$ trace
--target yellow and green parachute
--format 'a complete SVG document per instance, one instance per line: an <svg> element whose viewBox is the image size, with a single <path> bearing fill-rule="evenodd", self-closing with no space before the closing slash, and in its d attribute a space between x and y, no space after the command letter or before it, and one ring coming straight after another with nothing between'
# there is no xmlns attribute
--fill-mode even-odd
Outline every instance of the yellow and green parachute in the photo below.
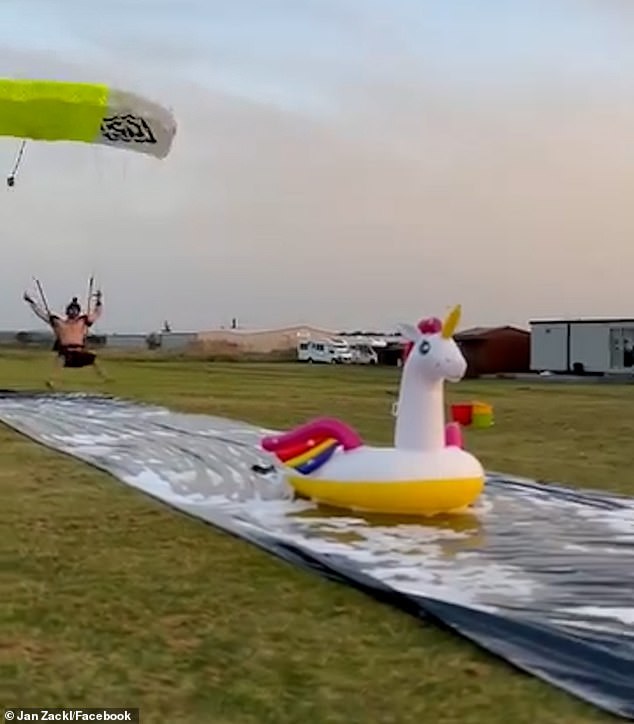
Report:
<svg viewBox="0 0 634 724"><path fill-rule="evenodd" d="M46 80L0 79L0 135L26 140L83 142L119 148L164 159L170 151L176 131L176 122L171 111L155 102L130 92L115 89L103 84L80 83Z"/></svg>

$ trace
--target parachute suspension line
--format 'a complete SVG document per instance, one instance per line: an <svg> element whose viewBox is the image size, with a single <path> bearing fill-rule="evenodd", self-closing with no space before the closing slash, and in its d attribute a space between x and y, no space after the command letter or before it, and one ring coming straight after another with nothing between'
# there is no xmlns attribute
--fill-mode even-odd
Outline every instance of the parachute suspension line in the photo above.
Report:
<svg viewBox="0 0 634 724"><path fill-rule="evenodd" d="M20 146L13 168L10 174L7 178L7 183L8 187L13 187L15 184L15 178L18 170L21 164L25 149L27 141L23 140L20 145Z"/></svg>
<svg viewBox="0 0 634 724"><path fill-rule="evenodd" d="M86 307L86 312L88 315L91 313L92 301L94 297L94 291L93 293L94 285L94 274L91 275L89 279L87 300Z"/></svg>
<svg viewBox="0 0 634 724"><path fill-rule="evenodd" d="M99 185L102 185L103 181L103 177L102 168L99 151L99 148L93 146L91 149L94 165L96 171Z"/></svg>
<svg viewBox="0 0 634 724"><path fill-rule="evenodd" d="M38 279L34 277L33 279L35 283L37 288L44 308L48 316L51 317L51 311L41 283Z"/></svg>

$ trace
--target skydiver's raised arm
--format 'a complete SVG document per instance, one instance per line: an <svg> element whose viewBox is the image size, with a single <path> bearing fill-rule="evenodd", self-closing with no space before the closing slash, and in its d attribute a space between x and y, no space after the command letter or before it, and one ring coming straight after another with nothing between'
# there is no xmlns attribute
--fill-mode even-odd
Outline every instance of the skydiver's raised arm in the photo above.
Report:
<svg viewBox="0 0 634 724"><path fill-rule="evenodd" d="M37 316L43 321L47 324L52 326L55 319L55 315L50 314L36 303L29 295L29 294L25 292L23 297L25 302L27 302L36 316Z"/></svg>
<svg viewBox="0 0 634 724"><path fill-rule="evenodd" d="M88 325L91 326L97 321L101 315L103 306L102 303L102 294L99 290L95 295L96 301L94 309L86 315L86 320Z"/></svg>

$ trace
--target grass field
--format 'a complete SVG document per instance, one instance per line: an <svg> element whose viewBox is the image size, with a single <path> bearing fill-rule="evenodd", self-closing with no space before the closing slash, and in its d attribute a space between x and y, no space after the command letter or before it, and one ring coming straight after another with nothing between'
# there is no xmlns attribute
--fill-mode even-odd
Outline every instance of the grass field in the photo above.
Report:
<svg viewBox="0 0 634 724"><path fill-rule="evenodd" d="M143 723L222 724L421 724L580 724L614 719L494 659L464 641L382 605L357 592L292 567L251 546L176 513L80 463L48 451L3 428L0 432L1 529L0 704L24 706L140 706ZM206 412L284 428L316 414L334 414L356 425L370 442L388 442L392 431L390 407L398 386L398 372L392 369L311 367L287 364L232 364L174 361L107 361L114 383L96 384L88 371L68 373L69 389L93 389L163 404L186 411ZM632 493L631 442L634 432L634 386L527 385L501 381L464 383L448 387L449 399L483 399L495 405L496 428L467 433L467 443L489 469ZM51 363L47 355L13 354L0 357L0 388L40 388Z"/></svg>

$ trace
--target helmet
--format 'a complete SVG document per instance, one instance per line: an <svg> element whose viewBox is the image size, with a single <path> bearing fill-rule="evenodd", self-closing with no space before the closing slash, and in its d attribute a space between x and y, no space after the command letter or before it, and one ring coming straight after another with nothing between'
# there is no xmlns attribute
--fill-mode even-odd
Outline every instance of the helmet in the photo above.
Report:
<svg viewBox="0 0 634 724"><path fill-rule="evenodd" d="M73 297L71 301L66 308L66 315L70 317L77 317L81 312L81 307L78 301L78 297Z"/></svg>

